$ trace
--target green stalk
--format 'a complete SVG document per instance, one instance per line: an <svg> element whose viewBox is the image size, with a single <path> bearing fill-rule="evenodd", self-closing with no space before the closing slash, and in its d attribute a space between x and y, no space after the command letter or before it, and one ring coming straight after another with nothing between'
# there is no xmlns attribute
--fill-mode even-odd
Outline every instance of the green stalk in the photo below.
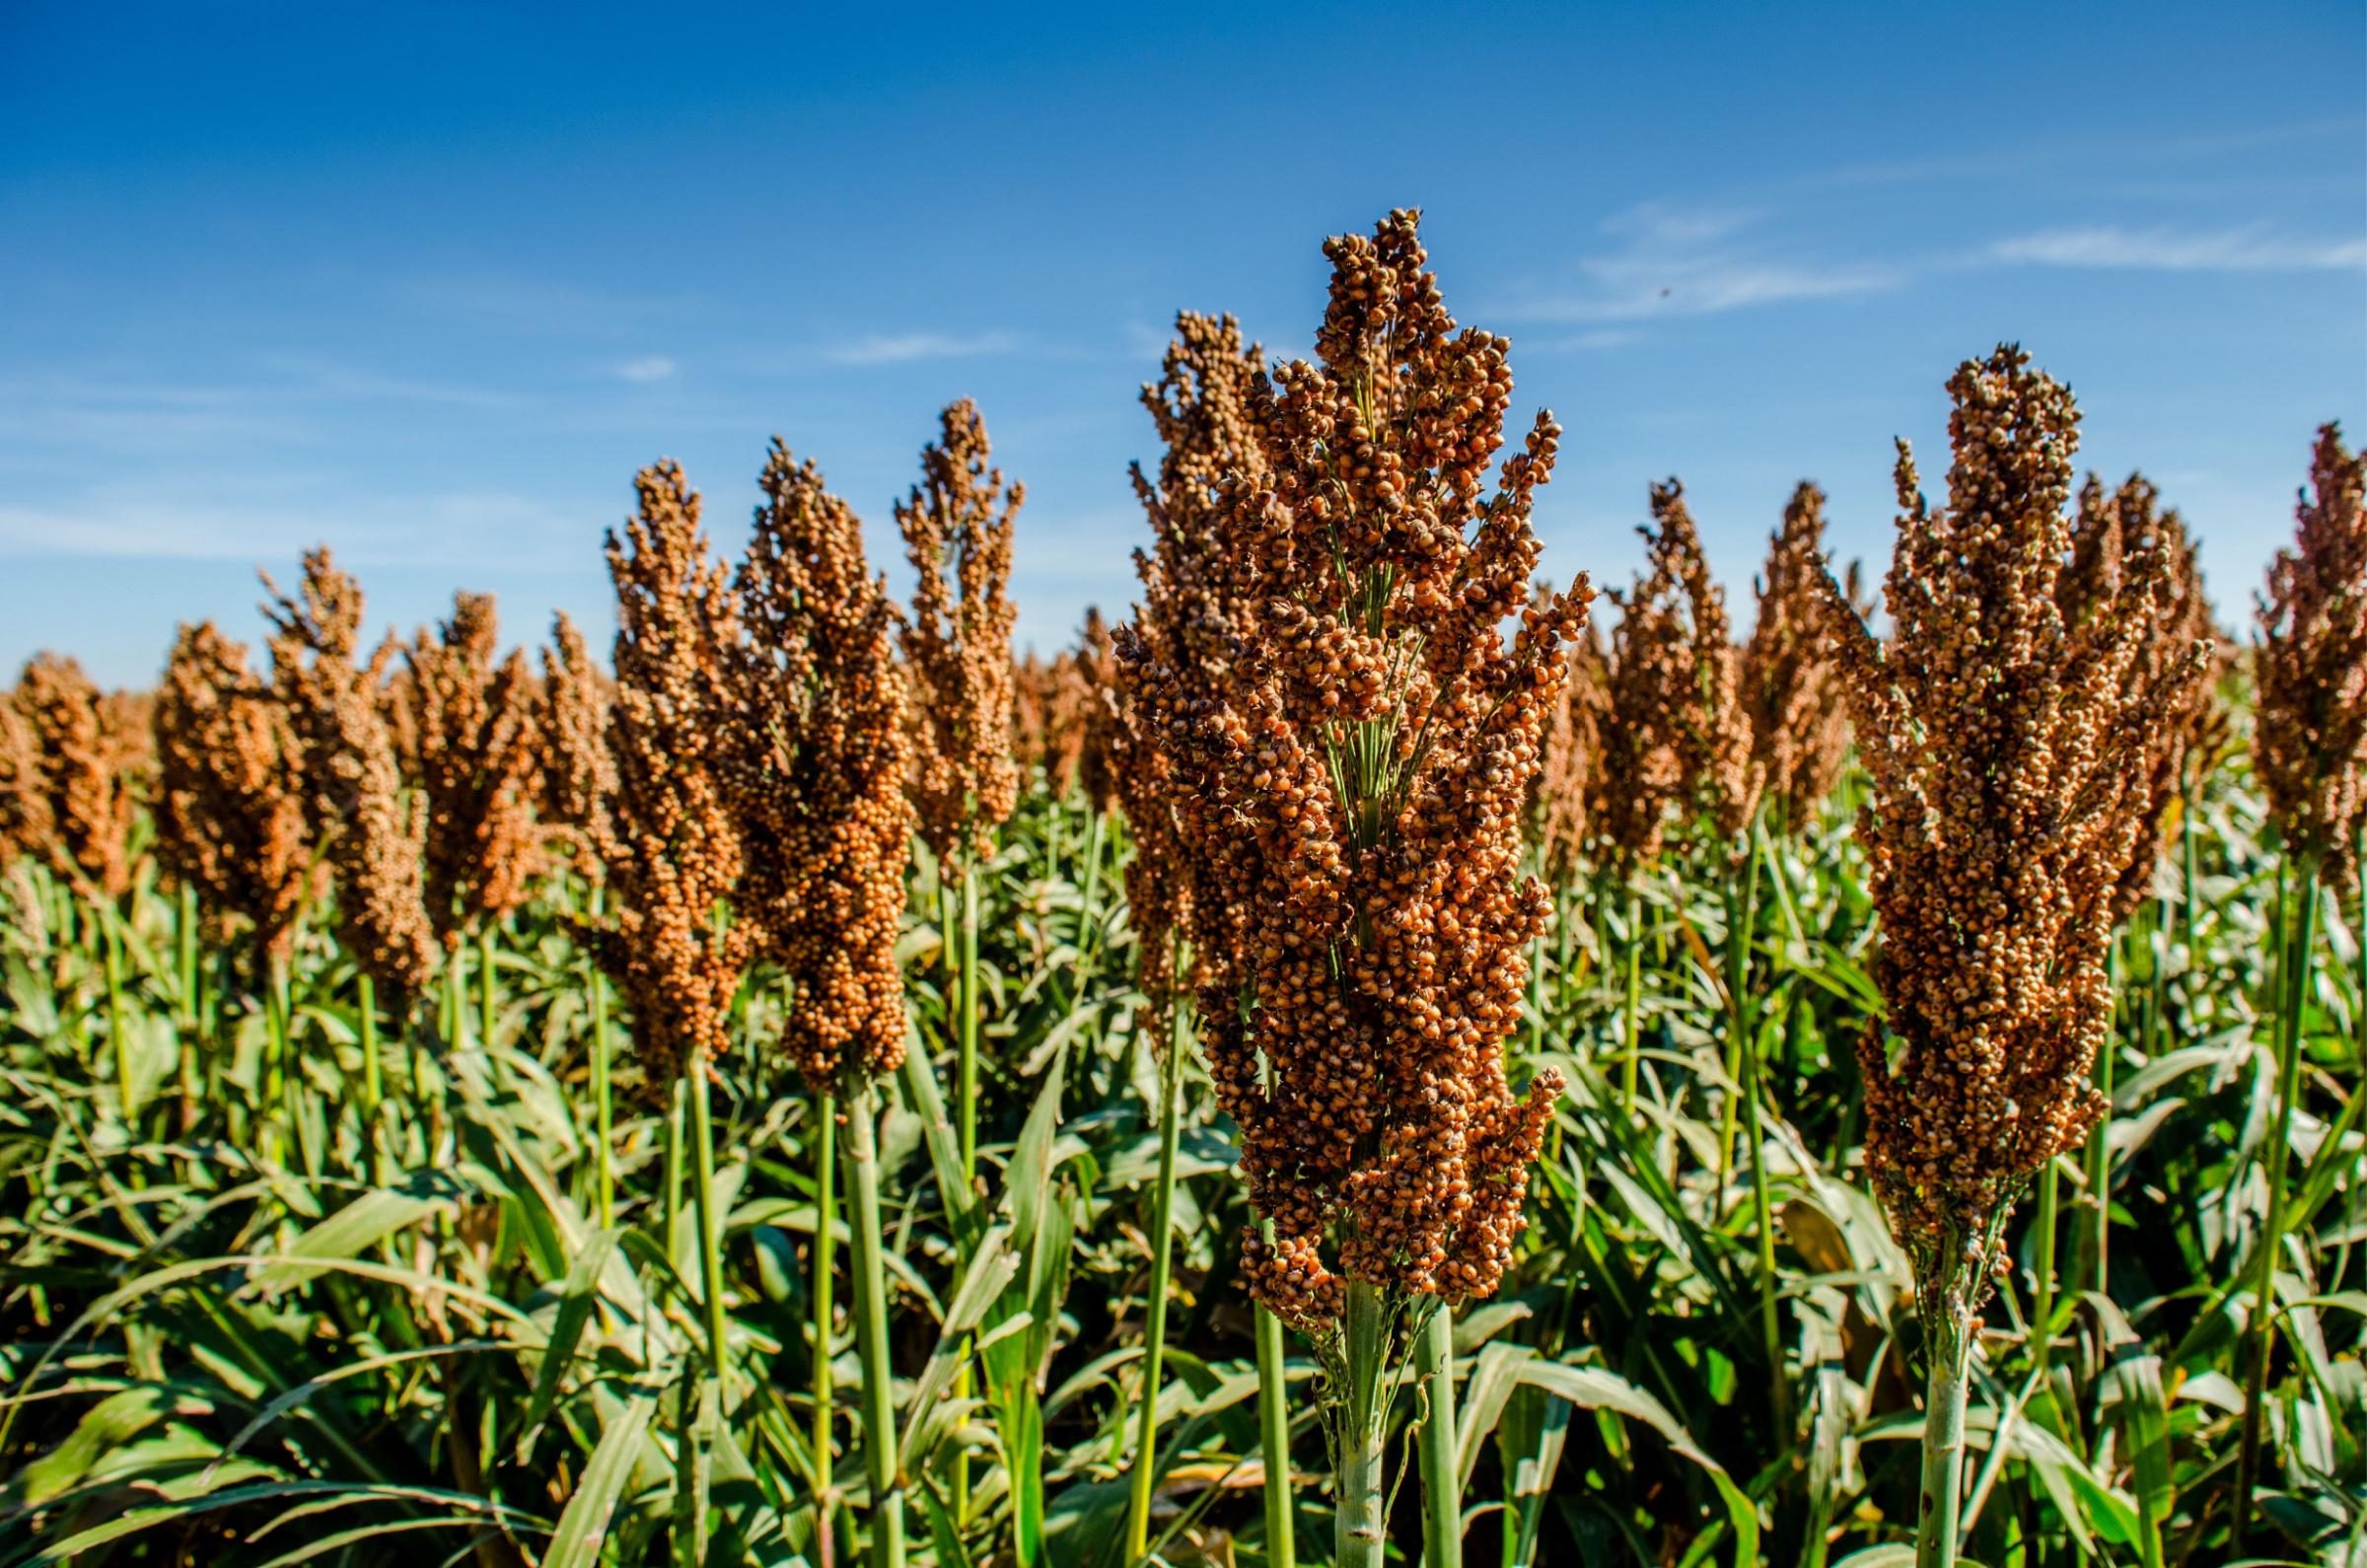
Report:
<svg viewBox="0 0 2367 1568"><path fill-rule="evenodd" d="M826 1091L816 1095L814 1149L816 1207L811 1271L815 1364L813 1374L813 1446L817 1479L817 1535L826 1539L830 1532L834 1496L830 1483L832 1470L834 1387L831 1357L834 1305L835 1126L838 1103L834 1093Z"/></svg>
<svg viewBox="0 0 2367 1568"><path fill-rule="evenodd" d="M1083 883L1080 894L1078 949L1074 994L1077 1000L1082 1001L1098 955L1099 922L1096 910L1105 826L1103 812L1091 811L1089 821Z"/></svg>
<svg viewBox="0 0 2367 1568"><path fill-rule="evenodd" d="M1380 1286L1353 1278L1347 1283L1341 1327L1345 1377L1337 1438L1333 1557L1335 1568L1384 1568L1387 1543L1384 1516L1384 1444L1392 1314Z"/></svg>
<svg viewBox="0 0 2367 1568"><path fill-rule="evenodd" d="M1938 1321L1927 1321L1927 1386L1922 1446L1921 1496L1915 1560L1916 1568L1957 1568L1965 1461L1965 1423L1971 1331L1970 1316L1953 1288L1938 1293L1943 1308ZM1952 1256L1939 1264L1960 1279L1965 1265Z"/></svg>
<svg viewBox="0 0 2367 1568"><path fill-rule="evenodd" d="M2055 1162L2049 1159L2040 1174L2037 1212L2034 1222L2036 1252L2033 1271L2033 1302L2029 1332L2032 1368L2040 1388L2050 1390L2045 1374L2050 1356L2056 1285L2055 1272L2056 1233L2058 1227L2059 1174Z"/></svg>
<svg viewBox="0 0 2367 1568"><path fill-rule="evenodd" d="M1278 1318L1260 1304L1254 1308L1258 1375L1261 1455L1264 1466L1263 1507L1266 1568L1296 1568L1293 1508L1294 1502L1290 1457L1290 1424L1283 1325Z"/></svg>
<svg viewBox="0 0 2367 1568"><path fill-rule="evenodd" d="M1181 1002L1170 1006L1170 1040L1161 1067L1160 1144L1154 1198L1151 1267L1137 1443L1132 1463L1126 1532L1126 1562L1136 1562L1145 1554L1155 1477L1159 1397L1163 1380L1171 1255L1173 1203L1180 1140L1182 1063L1187 1048Z"/></svg>
<svg viewBox="0 0 2367 1568"><path fill-rule="evenodd" d="M2117 1017L2123 968L2121 940L2116 937L2108 953L2108 991L2115 1015L2096 1063L2096 1084L2109 1108L2090 1136L2083 1158L2086 1188L2078 1230L2077 1272L2098 1295L2109 1294L2111 1164L2107 1145L2118 1046Z"/></svg>
<svg viewBox="0 0 2367 1568"><path fill-rule="evenodd" d="M889 1333L874 1097L867 1091L847 1097L849 1188L852 1204L853 1259L856 1294L856 1321L862 1369L862 1422L871 1504L870 1568L901 1568L904 1561L902 1481L899 1472L888 1337Z"/></svg>
<svg viewBox="0 0 2367 1568"><path fill-rule="evenodd" d="M1442 1300L1430 1308L1415 1345L1417 1376L1425 1393L1426 1409L1419 1437L1418 1460L1423 1496L1424 1568L1461 1568L1463 1527L1453 1365L1453 1319L1449 1306Z"/></svg>
<svg viewBox="0 0 2367 1568"><path fill-rule="evenodd" d="M113 909L99 910L99 924L102 932L107 999L108 1028L116 1070L122 1113L127 1124L134 1120L136 1113L130 1044L126 1029L122 995L122 958L120 937Z"/></svg>
<svg viewBox="0 0 2367 1568"><path fill-rule="evenodd" d="M385 1180L385 1163L380 1134L380 1109L383 1100L383 1082L375 984L371 974L363 972L357 975L357 1025L363 1058L363 1088L361 1111L365 1139L376 1179Z"/></svg>
<svg viewBox="0 0 2367 1568"><path fill-rule="evenodd" d="M176 920L176 967L182 1018L177 1056L178 1078L182 1105L180 1110L184 1132L199 1103L197 1050L192 1048L202 1039L197 940L197 913L194 890L185 884L178 890Z"/></svg>
<svg viewBox="0 0 2367 1568"><path fill-rule="evenodd" d="M606 979L596 968L587 977L591 993L593 1034L591 1071L594 1101L596 1151L596 1211L601 1229L614 1228L614 1205L611 1058Z"/></svg>
<svg viewBox="0 0 2367 1568"><path fill-rule="evenodd" d="M2277 1102L2273 1128L2265 1151L2268 1203L2255 1251L2254 1299L2245 1326L2249 1357L2231 1527L2231 1547L2241 1549L2250 1527L2253 1497L2258 1483L2268 1365L2273 1350L2274 1271L2284 1232L2288 1157L2292 1122L2300 1091L2300 1055L2315 941L2320 868L2316 853L2303 855L2293 880L2298 911L2291 921L2293 939L2280 967Z"/></svg>
<svg viewBox="0 0 2367 1568"><path fill-rule="evenodd" d="M681 1167L683 1132L683 1098L680 1081L674 1086L665 1132L664 1163L663 1245L666 1256L679 1267L681 1219L682 1208L683 1186Z"/></svg>
<svg viewBox="0 0 2367 1568"><path fill-rule="evenodd" d="M498 1007L494 933L491 919L480 921L477 933L478 1004L478 1044L480 1049L489 1051L493 1043Z"/></svg>
<svg viewBox="0 0 2367 1568"><path fill-rule="evenodd" d="M294 1093L290 1078L289 963L285 959L273 958L264 1001L268 1056L262 1100L268 1109L261 1152L266 1163L280 1163L296 1134L292 1102Z"/></svg>
<svg viewBox="0 0 2367 1568"><path fill-rule="evenodd" d="M958 985L960 993L960 1130L962 1139L963 1176L967 1193L975 1193L979 1078L979 987L977 981L978 927L975 865L965 856L961 891L961 952ZM950 1507L958 1527L969 1513L970 1474L967 1451L958 1451L952 1459ZM972 1393L972 1369L967 1358L960 1368L953 1391L953 1398L966 1401Z"/></svg>
<svg viewBox="0 0 2367 1568"><path fill-rule="evenodd" d="M1775 1252L1775 1224L1761 1123L1762 1066L1755 1049L1745 1048L1746 1076L1742 1091L1758 1266L1760 1338L1769 1380L1770 1410L1776 1443L1789 1448L1792 1434L1790 1392L1781 1331Z"/></svg>
<svg viewBox="0 0 2367 1568"><path fill-rule="evenodd" d="M961 944L958 982L959 1075L958 1104L964 1179L974 1186L976 1174L977 1114L979 1090L976 881L973 867L965 861L961 890Z"/></svg>
<svg viewBox="0 0 2367 1568"><path fill-rule="evenodd" d="M446 964L444 1021L446 1037L445 1042L448 1053L457 1054L461 1048L463 1031L461 1017L465 992L464 960L461 948L456 944L449 951Z"/></svg>
<svg viewBox="0 0 2367 1568"><path fill-rule="evenodd" d="M1641 897L1630 874L1626 911L1625 984L1622 1040L1623 1046L1620 1086L1620 1108L1623 1116L1631 1116L1637 1094L1640 1051L1639 1021L1641 935Z"/></svg>
<svg viewBox="0 0 2367 1568"><path fill-rule="evenodd" d="M687 1095L691 1121L695 1209L699 1230L700 1271L709 1366L713 1377L720 1386L726 1378L727 1338L721 1249L724 1217L717 1211L714 1192L714 1150L709 1073L704 1053L698 1053L689 1064Z"/></svg>

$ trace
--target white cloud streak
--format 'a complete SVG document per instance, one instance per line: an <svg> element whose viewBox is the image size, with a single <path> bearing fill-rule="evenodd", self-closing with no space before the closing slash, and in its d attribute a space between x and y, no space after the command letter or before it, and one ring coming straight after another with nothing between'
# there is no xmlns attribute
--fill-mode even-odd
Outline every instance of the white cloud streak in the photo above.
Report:
<svg viewBox="0 0 2367 1568"><path fill-rule="evenodd" d="M1987 258L1998 263L2160 271L2291 271L2367 269L2367 239L2311 241L2273 235L2258 225L2200 232L2160 228L2135 230L2107 225L2044 231L2000 242L1988 248Z"/></svg>
<svg viewBox="0 0 2367 1568"><path fill-rule="evenodd" d="M1604 225L1607 232L1624 239L1618 248L1578 260L1578 286L1515 304L1506 314L1541 320L1579 321L1635 321L1649 319L1711 315L1792 301L1851 296L1898 287L1905 275L1899 267L1860 262L1827 262L1776 253L1772 246L1752 240L1751 231L1761 224L1764 215L1753 210L1681 206L1649 202Z"/></svg>
<svg viewBox="0 0 2367 1568"><path fill-rule="evenodd" d="M613 374L624 382L640 385L653 384L673 379L678 373L679 367L676 361L666 355L647 355L625 361L613 367Z"/></svg>
<svg viewBox="0 0 2367 1568"><path fill-rule="evenodd" d="M860 366L897 364L944 359L988 356L1015 352L1025 344L1021 334L1000 330L968 334L957 334L923 331L869 336L828 350L826 357L836 363Z"/></svg>

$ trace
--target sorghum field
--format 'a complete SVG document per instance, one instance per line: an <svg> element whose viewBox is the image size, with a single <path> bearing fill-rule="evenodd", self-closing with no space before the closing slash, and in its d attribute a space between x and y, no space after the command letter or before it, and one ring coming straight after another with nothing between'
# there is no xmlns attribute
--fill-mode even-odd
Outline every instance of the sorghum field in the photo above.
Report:
<svg viewBox="0 0 2367 1568"><path fill-rule="evenodd" d="M1456 322L1405 212L1326 246L1332 291L1308 360L1265 354L1226 320L1185 316L1144 406L1138 601L1053 661L1014 660L1007 575L1026 518L972 404L954 403L896 518L920 586L893 601L853 510L803 453L764 451L745 547L671 463L649 467L607 546L620 632L604 652L562 620L531 663L474 594L414 640L374 641L361 586L322 550L266 588L255 624L183 626L153 691L101 693L64 655L34 660L0 707L0 1561L24 1565L1348 1565L2367 1563L2367 1134L2363 1114L2367 551L2362 466L2333 430L2293 433L2299 527L2240 632L2215 627L2184 527L2145 479L2082 480L2070 393L2011 346L1956 369L1947 473L1929 487L1901 450L1895 556L1861 576L1825 559L1820 491L1772 497L1755 606L1730 604L1709 574L1679 483L1656 485L1631 585L1557 577L1530 529L1560 430L1515 394L1507 340Z"/></svg>

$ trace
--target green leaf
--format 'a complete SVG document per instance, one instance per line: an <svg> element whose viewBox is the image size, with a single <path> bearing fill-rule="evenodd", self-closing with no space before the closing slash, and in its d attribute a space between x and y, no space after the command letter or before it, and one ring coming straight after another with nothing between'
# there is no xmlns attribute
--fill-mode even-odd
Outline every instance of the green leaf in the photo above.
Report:
<svg viewBox="0 0 2367 1568"><path fill-rule="evenodd" d="M601 1550L619 1497L632 1474L657 1404L656 1392L641 1387L624 1402L622 1410L606 1421L583 1474L560 1519L540 1568L598 1568Z"/></svg>

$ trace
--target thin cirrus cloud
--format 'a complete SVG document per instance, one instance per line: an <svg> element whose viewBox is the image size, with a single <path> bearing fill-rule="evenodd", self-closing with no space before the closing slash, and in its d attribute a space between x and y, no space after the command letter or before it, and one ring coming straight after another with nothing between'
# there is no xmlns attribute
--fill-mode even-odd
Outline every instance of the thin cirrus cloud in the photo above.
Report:
<svg viewBox="0 0 2367 1568"><path fill-rule="evenodd" d="M638 385L647 385L671 380L678 374L679 366L670 356L652 354L630 359L613 366L613 373L619 380Z"/></svg>
<svg viewBox="0 0 2367 1568"><path fill-rule="evenodd" d="M968 334L923 331L871 335L827 350L826 357L833 362L848 365L891 365L945 359L986 356L1014 352L1025 344L1020 334L998 330Z"/></svg>
<svg viewBox="0 0 2367 1568"><path fill-rule="evenodd" d="M2044 231L1998 242L1986 253L1996 263L2175 271L2299 271L2367 269L2367 239L2310 241L2275 235L2257 225L2197 232L2160 228L2137 230L2109 225Z"/></svg>
<svg viewBox="0 0 2367 1568"><path fill-rule="evenodd" d="M1580 258L1572 284L1514 303L1504 314L1545 321L1623 322L1657 318L1709 315L1792 301L1841 297L1896 288L1905 277L1896 266L1859 261L1825 261L1785 254L1757 232L1764 228L1764 214L1753 210L1683 206L1657 202L1638 206L1603 225L1620 243L1614 249Z"/></svg>

